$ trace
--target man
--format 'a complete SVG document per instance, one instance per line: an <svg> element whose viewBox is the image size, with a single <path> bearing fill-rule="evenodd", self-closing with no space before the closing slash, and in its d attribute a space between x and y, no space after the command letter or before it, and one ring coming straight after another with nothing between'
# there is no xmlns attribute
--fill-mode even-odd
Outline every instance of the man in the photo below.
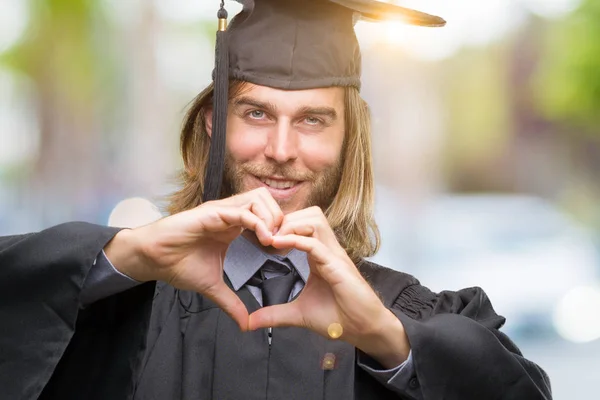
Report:
<svg viewBox="0 0 600 400"><path fill-rule="evenodd" d="M247 0L224 39L218 52L215 85L199 95L190 110L181 137L184 165L182 189L173 196L169 217L137 229L121 230L78 223L67 224L34 234L0 239L0 349L0 386L7 398L44 399L347 399L351 398L460 399L550 399L549 379L539 367L522 357L516 346L498 330L504 323L480 288L434 294L412 277L363 261L377 250L379 239L372 215L373 187L368 110L358 93L361 60L352 26L355 13L377 20L389 13L408 16L413 23L440 25L438 18L371 1L283 0ZM233 82L224 93L221 62L230 62L224 80Z"/></svg>

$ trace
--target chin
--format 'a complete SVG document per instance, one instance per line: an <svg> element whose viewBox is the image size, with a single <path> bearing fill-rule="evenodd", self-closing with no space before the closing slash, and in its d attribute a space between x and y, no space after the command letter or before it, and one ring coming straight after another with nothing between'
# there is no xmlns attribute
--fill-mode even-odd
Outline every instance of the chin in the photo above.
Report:
<svg viewBox="0 0 600 400"><path fill-rule="evenodd" d="M304 208L308 207L307 202L296 198L291 198L285 200L275 199L276 203L277 202L284 214L287 214L304 209Z"/></svg>
<svg viewBox="0 0 600 400"><path fill-rule="evenodd" d="M303 209L307 207L306 206L302 206L290 205L280 204L280 207L285 216L286 215Z"/></svg>

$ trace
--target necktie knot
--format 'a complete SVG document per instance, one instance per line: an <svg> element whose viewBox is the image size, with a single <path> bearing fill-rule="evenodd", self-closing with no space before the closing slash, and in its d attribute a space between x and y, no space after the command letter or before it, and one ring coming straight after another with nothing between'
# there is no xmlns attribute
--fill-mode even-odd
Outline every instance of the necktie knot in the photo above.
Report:
<svg viewBox="0 0 600 400"><path fill-rule="evenodd" d="M253 283L262 290L263 306L268 306L286 303L289 298L294 286L298 279L298 276L294 268L290 268L284 265L268 259L253 279Z"/></svg>

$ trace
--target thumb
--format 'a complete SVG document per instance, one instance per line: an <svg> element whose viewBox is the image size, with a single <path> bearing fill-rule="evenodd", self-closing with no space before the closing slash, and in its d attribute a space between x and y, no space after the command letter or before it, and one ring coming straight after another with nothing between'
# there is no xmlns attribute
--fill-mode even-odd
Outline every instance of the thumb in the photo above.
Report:
<svg viewBox="0 0 600 400"><path fill-rule="evenodd" d="M212 287L210 291L206 291L202 294L214 302L227 314L236 322L242 331L248 330L248 312L246 306L241 300L224 282L221 282Z"/></svg>
<svg viewBox="0 0 600 400"><path fill-rule="evenodd" d="M260 328L292 326L303 327L305 324L300 310L295 302L265 307L258 310L251 314L250 315L248 321L248 330L255 330Z"/></svg>

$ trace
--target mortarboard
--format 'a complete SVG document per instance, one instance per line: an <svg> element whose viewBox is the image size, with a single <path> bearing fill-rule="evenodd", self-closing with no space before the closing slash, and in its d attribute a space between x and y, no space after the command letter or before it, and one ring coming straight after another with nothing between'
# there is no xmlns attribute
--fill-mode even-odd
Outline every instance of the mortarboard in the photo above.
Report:
<svg viewBox="0 0 600 400"><path fill-rule="evenodd" d="M391 4L372 0L236 0L244 6L227 27L227 13L222 0L218 15L218 26L215 58L212 132L208 166L206 170L203 202L218 199L220 195L224 164L229 80L234 79L279 89L296 90L337 86L349 86L360 88L361 54L353 26L357 20L378 21L393 19L403 21L407 24L430 27L444 26L446 22L442 18Z"/></svg>

